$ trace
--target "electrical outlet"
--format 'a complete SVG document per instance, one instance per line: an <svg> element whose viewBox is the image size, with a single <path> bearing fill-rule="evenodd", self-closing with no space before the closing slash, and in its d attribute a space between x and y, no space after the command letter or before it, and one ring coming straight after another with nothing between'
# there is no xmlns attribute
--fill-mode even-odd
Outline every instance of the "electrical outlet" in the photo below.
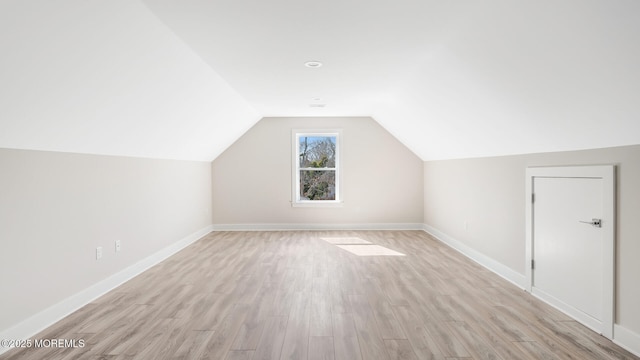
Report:
<svg viewBox="0 0 640 360"><path fill-rule="evenodd" d="M115 250L116 252L120 252L121 250L121 242L120 240L116 240L115 243Z"/></svg>
<svg viewBox="0 0 640 360"><path fill-rule="evenodd" d="M97 247L96 250L96 260L97 260L101 259L103 254L103 250L102 247Z"/></svg>

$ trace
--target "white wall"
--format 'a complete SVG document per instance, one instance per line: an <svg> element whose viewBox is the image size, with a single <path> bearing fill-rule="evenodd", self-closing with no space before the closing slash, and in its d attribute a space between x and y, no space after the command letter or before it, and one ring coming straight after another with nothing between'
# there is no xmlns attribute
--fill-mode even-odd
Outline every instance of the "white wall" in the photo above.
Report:
<svg viewBox="0 0 640 360"><path fill-rule="evenodd" d="M617 164L617 246L616 324L640 336L640 288L638 285L640 242L640 145L592 150L457 160L424 162L424 223L430 227L524 276L525 268L525 168L531 166L605 164Z"/></svg>
<svg viewBox="0 0 640 360"><path fill-rule="evenodd" d="M211 225L211 176L209 162L177 161L19 150L0 149L0 310L0 334L31 316L65 300L116 273L196 232ZM103 246L104 254L102 260L96 260L95 251L97 246ZM121 240L122 252L115 253L114 240Z"/></svg>
<svg viewBox="0 0 640 360"><path fill-rule="evenodd" d="M216 159L212 164L213 182L213 215L214 225L244 225L267 224L274 226L281 224L361 224L376 226L383 224L422 224L422 161L372 119L367 117L349 118L264 118ZM292 129L342 128L341 150L343 206L338 208L303 208L291 206L292 166Z"/></svg>

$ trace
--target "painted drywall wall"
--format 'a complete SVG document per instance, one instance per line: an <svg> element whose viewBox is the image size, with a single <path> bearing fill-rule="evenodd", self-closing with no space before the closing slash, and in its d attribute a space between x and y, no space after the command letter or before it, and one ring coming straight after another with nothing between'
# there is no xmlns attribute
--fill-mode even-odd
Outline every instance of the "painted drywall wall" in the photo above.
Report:
<svg viewBox="0 0 640 360"><path fill-rule="evenodd" d="M616 256L617 260L616 323L640 335L640 288L638 284L640 265L637 258L640 253L640 166L640 145L591 150L458 160L424 162L424 223L453 238L523 275L525 271L525 169L530 166L543 166L609 164L617 164L617 239Z"/></svg>
<svg viewBox="0 0 640 360"><path fill-rule="evenodd" d="M212 162L213 192L213 215L214 225L261 224L422 224L422 161L372 119L367 117L341 118L264 118ZM342 195L344 202L343 207L331 208L304 208L291 206L292 187L292 129L341 129Z"/></svg>
<svg viewBox="0 0 640 360"><path fill-rule="evenodd" d="M211 225L211 175L209 162L175 161L20 150L0 149L0 289L0 334L29 317L58 303L193 233ZM96 249L99 245L103 247L103 258L96 261ZM115 253L115 240L121 240L121 252Z"/></svg>

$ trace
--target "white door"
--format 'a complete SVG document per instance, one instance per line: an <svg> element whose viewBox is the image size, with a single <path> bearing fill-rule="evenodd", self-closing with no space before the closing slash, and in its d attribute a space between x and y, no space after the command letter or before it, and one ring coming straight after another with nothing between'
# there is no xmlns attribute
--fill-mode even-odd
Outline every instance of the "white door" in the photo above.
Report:
<svg viewBox="0 0 640 360"><path fill-rule="evenodd" d="M532 195L531 208L531 254L530 291L535 295L550 303L584 324L606 336L612 327L613 301L612 266L613 250L611 234L614 226L612 215L608 214L613 198L610 194L613 182L603 176L569 176L570 172L564 176L539 174L530 178Z"/></svg>

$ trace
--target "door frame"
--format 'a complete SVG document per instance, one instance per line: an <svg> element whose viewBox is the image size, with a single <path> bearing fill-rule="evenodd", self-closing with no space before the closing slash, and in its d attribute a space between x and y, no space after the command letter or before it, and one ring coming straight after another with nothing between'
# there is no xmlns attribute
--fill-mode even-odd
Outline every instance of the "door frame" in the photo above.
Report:
<svg viewBox="0 0 640 360"><path fill-rule="evenodd" d="M525 272L526 286L525 290L548 303L550 299L545 299L533 293L533 271L532 267L534 234L534 222L533 215L534 193L533 188L534 178L598 178L603 180L603 210L602 227L604 239L603 263L603 307L601 328L594 328L589 324L585 324L609 339L613 339L613 332L615 308L615 235L616 229L615 206L615 165L528 167L526 171L526 247L526 255ZM567 309L559 309L566 313ZM575 315L567 314L575 319ZM558 307L557 303L552 305Z"/></svg>

